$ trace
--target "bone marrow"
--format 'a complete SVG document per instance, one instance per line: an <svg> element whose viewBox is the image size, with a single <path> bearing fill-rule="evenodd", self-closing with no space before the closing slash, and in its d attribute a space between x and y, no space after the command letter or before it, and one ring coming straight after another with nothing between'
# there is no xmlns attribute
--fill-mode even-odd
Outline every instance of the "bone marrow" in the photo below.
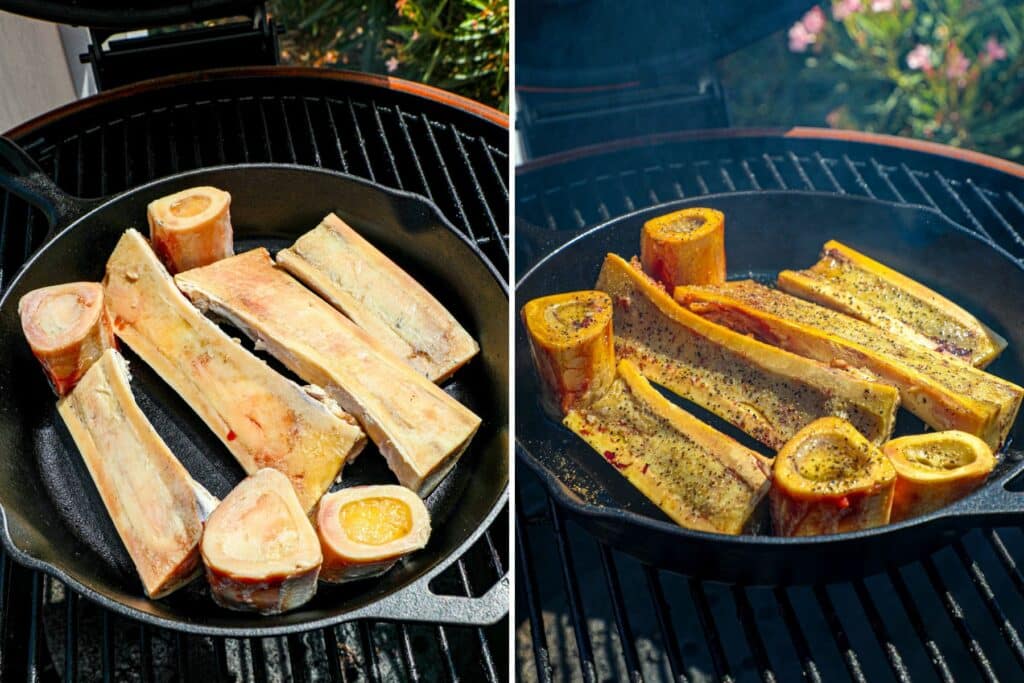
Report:
<svg viewBox="0 0 1024 683"><path fill-rule="evenodd" d="M403 359L430 380L441 383L478 353L480 347L444 306L414 279L332 212L316 228L302 236L289 248L277 253L278 264L320 295L373 337L379 345Z"/></svg>
<svg viewBox="0 0 1024 683"><path fill-rule="evenodd" d="M571 409L563 422L676 523L687 528L730 534L741 533L757 505L769 489L769 464L758 454L742 446L673 404L657 392L629 360L618 363L617 375L604 395L591 404Z"/></svg>
<svg viewBox="0 0 1024 683"><path fill-rule="evenodd" d="M1019 410L1024 391L1021 387L939 353L909 342L902 337L849 316L750 281L736 281L713 287L679 287L674 296L683 305L707 319L797 354L825 362L863 369L900 390L902 405L936 430L961 430L981 438L992 448L997 448L1006 438Z"/></svg>
<svg viewBox="0 0 1024 683"><path fill-rule="evenodd" d="M561 416L577 404L586 405L604 393L615 375L615 362L612 323L612 301L606 293L597 291L581 291L548 296L532 300L522 308L521 315L529 336L532 357L542 381L543 394L542 400L550 413Z"/></svg>
<svg viewBox="0 0 1024 683"><path fill-rule="evenodd" d="M208 425L249 474L268 466L281 471L291 480L304 510L310 510L333 483L344 463L364 446L365 436L352 417L320 401L293 382L278 374L209 321L182 295L145 240L137 231L127 230L109 259L104 283L108 309L112 315L116 334L172 387Z"/></svg>
<svg viewBox="0 0 1024 683"><path fill-rule="evenodd" d="M717 284L726 281L726 262L724 232L725 228L725 218L722 212L708 208L688 208L651 219L644 223L641 238L641 262L644 270L670 290L676 286L685 285Z"/></svg>
<svg viewBox="0 0 1024 683"><path fill-rule="evenodd" d="M231 196L228 192L212 187L205 186L190 188L156 200L148 204L147 213L153 247L171 273L175 273L214 262L233 254L233 232L230 215Z"/></svg>
<svg viewBox="0 0 1024 683"><path fill-rule="evenodd" d="M208 520L202 537L201 550L213 598L221 606L242 611L254 611L264 614L278 614L300 606L312 598L323 558L317 536L288 478L276 470L265 468L247 477L232 490Z"/></svg>
<svg viewBox="0 0 1024 683"><path fill-rule="evenodd" d="M780 448L802 428L820 417L833 416L849 420L876 445L884 442L892 432L900 396L894 388L763 343L706 320L676 303L661 287L650 280L638 267L611 253L604 262L596 288L609 294L614 306L615 356L633 361L644 376L712 412L774 449Z"/></svg>
<svg viewBox="0 0 1024 683"><path fill-rule="evenodd" d="M112 327L104 306L103 287L97 282L75 282L36 289L23 296L19 301L18 309L23 332L32 352L41 364L51 385L60 397L69 393L93 363L108 349L117 347Z"/></svg>
<svg viewBox="0 0 1024 683"><path fill-rule="evenodd" d="M802 429L777 453L773 465L773 480L770 495L772 520L776 533L783 536L803 536L840 533L884 525L889 522L897 473L886 456L846 421L835 418L822 418Z"/></svg>
<svg viewBox="0 0 1024 683"><path fill-rule="evenodd" d="M108 349L90 368L72 392L58 403L58 411L77 446L103 502L134 564L147 596L154 599L164 597L189 582L201 571L199 547L205 517L217 501L192 478L164 443L137 405L131 392L126 361L115 349Z"/></svg>
<svg viewBox="0 0 1024 683"><path fill-rule="evenodd" d="M322 499L317 515L317 530L324 558L320 579L327 582L340 583L378 576L388 571L401 558L424 547L428 542L431 531L429 515L425 505L415 493L405 487L390 485L376 485L347 488L327 495Z"/></svg>
<svg viewBox="0 0 1024 683"><path fill-rule="evenodd" d="M883 449L895 468L897 476L892 513L893 522L926 514L959 500L982 485L995 466L996 460L989 446L975 436L959 431L947 431L902 437L889 441Z"/></svg>
<svg viewBox="0 0 1024 683"><path fill-rule="evenodd" d="M232 322L304 380L323 387L341 406L357 418L386 459L401 484L424 496L434 488L465 450L480 423L480 419L428 379L388 353L380 353L373 338L277 266L262 247L177 276L178 287L201 309Z"/></svg>
<svg viewBox="0 0 1024 683"><path fill-rule="evenodd" d="M915 343L978 367L984 367L998 356L1006 346L1006 341L967 311L930 289L908 277L834 240L824 244L821 259L809 269L800 271L784 270L778 276L779 287L793 294L819 303L870 323Z"/></svg>

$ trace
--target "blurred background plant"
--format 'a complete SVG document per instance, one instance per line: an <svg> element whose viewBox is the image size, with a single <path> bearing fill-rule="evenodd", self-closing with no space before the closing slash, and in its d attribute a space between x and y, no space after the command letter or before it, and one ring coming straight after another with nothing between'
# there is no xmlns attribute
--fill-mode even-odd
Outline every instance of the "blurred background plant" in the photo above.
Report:
<svg viewBox="0 0 1024 683"><path fill-rule="evenodd" d="M720 65L734 125L823 125L922 138L978 150L1013 159L1024 159L1024 1L978 0L835 0L812 8L787 31L772 36L725 58Z"/></svg>
<svg viewBox="0 0 1024 683"><path fill-rule="evenodd" d="M347 68L367 72L384 73L437 86L508 111L509 0L271 0L268 4L272 14L288 29L282 40L282 62L323 67Z"/></svg>

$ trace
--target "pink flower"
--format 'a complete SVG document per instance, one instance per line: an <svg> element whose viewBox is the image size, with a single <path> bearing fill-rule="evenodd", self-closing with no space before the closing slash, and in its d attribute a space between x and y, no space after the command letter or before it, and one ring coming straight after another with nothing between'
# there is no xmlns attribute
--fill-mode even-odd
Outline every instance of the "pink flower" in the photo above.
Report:
<svg viewBox="0 0 1024 683"><path fill-rule="evenodd" d="M1004 46L1000 44L998 40L994 37L990 37L987 41L984 48L987 59L992 62L1003 60L1007 58L1007 52Z"/></svg>
<svg viewBox="0 0 1024 683"><path fill-rule="evenodd" d="M871 11L877 13L885 12L893 10L895 6L895 0L872 0L870 6Z"/></svg>
<svg viewBox="0 0 1024 683"><path fill-rule="evenodd" d="M849 16L860 11L862 0L839 0L833 4L832 12L834 20L841 21Z"/></svg>
<svg viewBox="0 0 1024 683"><path fill-rule="evenodd" d="M967 73L971 63L969 59L967 59L956 45L952 45L947 56L947 62L946 75L951 79L961 81Z"/></svg>
<svg viewBox="0 0 1024 683"><path fill-rule="evenodd" d="M391 73L395 72L398 68L400 63L396 57L393 56L387 60L386 60L385 64L388 72Z"/></svg>
<svg viewBox="0 0 1024 683"><path fill-rule="evenodd" d="M824 12L820 6L815 6L802 17L801 22L810 33L816 35L820 33L825 27L827 20Z"/></svg>
<svg viewBox="0 0 1024 683"><path fill-rule="evenodd" d="M904 10L908 10L912 9L914 5L913 0L901 0L900 6Z"/></svg>
<svg viewBox="0 0 1024 683"><path fill-rule="evenodd" d="M929 70L932 65L932 52L931 47L923 44L919 44L908 53L906 59L907 66L912 70Z"/></svg>
<svg viewBox="0 0 1024 683"><path fill-rule="evenodd" d="M815 42L816 38L815 34L809 31L805 25L801 22L797 22L788 30L788 46L790 51L797 53L805 52L809 46Z"/></svg>

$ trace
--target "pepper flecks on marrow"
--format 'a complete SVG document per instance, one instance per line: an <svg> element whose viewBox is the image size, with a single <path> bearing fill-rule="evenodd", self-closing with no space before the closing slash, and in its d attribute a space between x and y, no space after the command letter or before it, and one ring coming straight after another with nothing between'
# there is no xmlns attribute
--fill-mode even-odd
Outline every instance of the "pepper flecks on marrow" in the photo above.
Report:
<svg viewBox="0 0 1024 683"><path fill-rule="evenodd" d="M644 271L663 284L670 291L674 286L685 285L717 284L725 281L726 273L725 232L725 218L722 212L708 208L687 208L648 220L644 224L641 236L641 260Z"/></svg>
<svg viewBox="0 0 1024 683"><path fill-rule="evenodd" d="M874 443L883 443L892 432L900 395L894 388L779 349L706 320L682 307L643 273L638 264L631 264L611 253L605 259L596 288L607 293L613 302L616 357L632 360L646 377L712 412L774 449L780 448L796 432L819 417L834 416L849 420Z"/></svg>

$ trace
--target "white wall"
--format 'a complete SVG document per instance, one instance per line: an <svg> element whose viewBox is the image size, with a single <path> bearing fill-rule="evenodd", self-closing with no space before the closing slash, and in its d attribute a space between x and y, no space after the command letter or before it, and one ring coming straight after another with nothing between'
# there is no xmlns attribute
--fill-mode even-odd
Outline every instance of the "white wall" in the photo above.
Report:
<svg viewBox="0 0 1024 683"><path fill-rule="evenodd" d="M0 131L6 131L24 121L75 99L76 95L58 28L55 24L30 19L0 11Z"/></svg>

